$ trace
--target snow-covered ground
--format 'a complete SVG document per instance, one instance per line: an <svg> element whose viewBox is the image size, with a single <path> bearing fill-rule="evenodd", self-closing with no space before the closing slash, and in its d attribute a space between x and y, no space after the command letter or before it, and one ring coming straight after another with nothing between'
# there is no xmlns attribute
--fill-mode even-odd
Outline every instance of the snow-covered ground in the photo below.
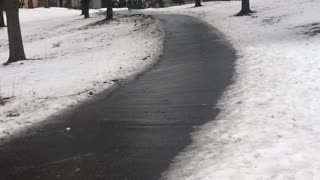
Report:
<svg viewBox="0 0 320 180"><path fill-rule="evenodd" d="M196 8L190 8L194 5L177 6L160 10L152 10L153 12L187 14L198 17L221 30L233 44L237 50L239 58L236 63L236 72L233 85L229 87L219 104L221 111L216 120L205 125L193 134L193 144L178 156L169 170L163 175L163 179L174 180L303 180L315 180L320 179L320 44L320 13L320 0L251 0L253 10L258 11L251 16L243 17L233 17L240 9L240 1L203 3L204 7Z"/></svg>
<svg viewBox="0 0 320 180"><path fill-rule="evenodd" d="M93 13L92 18L86 19L79 15L81 11L56 8L45 9L39 8L37 9L21 9L20 14L21 22L26 55L29 61L23 61L6 66L0 65L0 143L8 137L42 121L51 115L85 100L106 89L114 87L122 80L141 72L156 62L163 49L163 33L160 22L148 16L134 16L116 15L115 20L108 23L94 23L105 18L103 14ZM0 64L5 63L8 57L8 45L6 27L0 30ZM3 99L8 102L3 103Z"/></svg>

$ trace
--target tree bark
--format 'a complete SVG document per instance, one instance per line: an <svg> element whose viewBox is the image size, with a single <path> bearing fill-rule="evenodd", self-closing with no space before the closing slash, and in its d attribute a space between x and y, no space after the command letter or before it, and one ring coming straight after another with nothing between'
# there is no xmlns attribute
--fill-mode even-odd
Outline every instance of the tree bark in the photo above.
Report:
<svg viewBox="0 0 320 180"><path fill-rule="evenodd" d="M132 9L132 0L127 0L127 4L126 2L128 10L131 11Z"/></svg>
<svg viewBox="0 0 320 180"><path fill-rule="evenodd" d="M165 6L165 2L163 0L159 0L159 6L160 8L164 8Z"/></svg>
<svg viewBox="0 0 320 180"><path fill-rule="evenodd" d="M199 7L203 5L201 5L201 0L195 0L195 7Z"/></svg>
<svg viewBox="0 0 320 180"><path fill-rule="evenodd" d="M113 4L112 0L107 0L107 7L106 20L110 20L113 19Z"/></svg>
<svg viewBox="0 0 320 180"><path fill-rule="evenodd" d="M90 0L81 0L83 1L83 5L82 9L84 17L85 18L89 18L89 12Z"/></svg>
<svg viewBox="0 0 320 180"><path fill-rule="evenodd" d="M84 0L82 0L80 1L81 11L81 15L84 15L85 14L84 5Z"/></svg>
<svg viewBox="0 0 320 180"><path fill-rule="evenodd" d="M43 0L45 1L44 6L45 8L49 8L49 0Z"/></svg>
<svg viewBox="0 0 320 180"><path fill-rule="evenodd" d="M250 9L250 0L242 0L242 7L241 11L236 15L239 16L248 15L254 12Z"/></svg>
<svg viewBox="0 0 320 180"><path fill-rule="evenodd" d="M67 7L71 9L72 7L72 0L67 0Z"/></svg>
<svg viewBox="0 0 320 180"><path fill-rule="evenodd" d="M7 62L8 63L16 62L20 60L24 60L26 59L24 51L23 43L22 38L20 25L19 18L19 9L17 8L11 8L6 10L7 22L7 26L9 41L9 58Z"/></svg>
<svg viewBox="0 0 320 180"><path fill-rule="evenodd" d="M19 4L19 8L23 8L25 4L24 1L25 0L20 0Z"/></svg>
<svg viewBox="0 0 320 180"><path fill-rule="evenodd" d="M3 12L4 11L0 10L0 28L3 27L5 27L4 18Z"/></svg>
<svg viewBox="0 0 320 180"><path fill-rule="evenodd" d="M33 5L33 0L28 0L28 8L34 8Z"/></svg>

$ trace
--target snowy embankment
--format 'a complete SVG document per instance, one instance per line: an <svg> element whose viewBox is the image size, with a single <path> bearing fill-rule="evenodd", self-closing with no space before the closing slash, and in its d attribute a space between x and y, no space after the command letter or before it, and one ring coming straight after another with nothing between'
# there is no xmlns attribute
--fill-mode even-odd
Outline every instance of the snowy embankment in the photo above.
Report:
<svg viewBox="0 0 320 180"><path fill-rule="evenodd" d="M103 19L105 15L92 14L92 18L84 19L79 15L81 11L55 8L46 9L40 8L31 10L22 9L20 13L26 56L31 60L16 63L6 66L0 66L0 143L10 136L18 133L29 127L62 110L75 105L106 89L114 87L122 80L141 72L156 62L162 52L163 44L163 33L160 22L148 16L135 16L116 15L114 21L106 23L94 23ZM8 46L6 29L0 29L0 64L5 63L8 57Z"/></svg>
<svg viewBox="0 0 320 180"><path fill-rule="evenodd" d="M277 180L310 180L320 179L320 65L320 18L319 14L320 2L313 0L252 0L252 9L259 12L248 17L233 17L240 9L240 1L204 3L204 7L194 8L189 5L167 8L163 10L153 10L157 12L187 14L198 17L211 24L221 30L233 44L237 50L239 58L236 63L236 70L233 84L222 98L219 105L221 112L216 120L205 125L193 134L193 144L177 157L169 170L164 175L164 179L175 180L264 180L268 179Z"/></svg>

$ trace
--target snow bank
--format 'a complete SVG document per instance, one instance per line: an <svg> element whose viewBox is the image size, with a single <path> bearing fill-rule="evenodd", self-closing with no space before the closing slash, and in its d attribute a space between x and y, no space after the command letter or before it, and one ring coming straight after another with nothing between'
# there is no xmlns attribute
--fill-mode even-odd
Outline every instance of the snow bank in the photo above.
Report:
<svg viewBox="0 0 320 180"><path fill-rule="evenodd" d="M193 144L178 156L169 170L164 174L163 179L176 180L265 180L269 179L276 180L303 180L320 179L320 122L320 38L318 34L320 27L320 19L319 12L320 2L316 0L252 0L252 9L259 12L249 17L234 17L233 15L240 11L240 1L206 3L200 8L189 8L193 5L182 6L152 11L187 14L201 18L221 30L234 45L238 52L239 59L236 63L236 73L233 84L222 98L219 105L221 112L215 120L205 125L193 134Z"/></svg>
<svg viewBox="0 0 320 180"><path fill-rule="evenodd" d="M117 85L113 80L125 79L140 72L155 63L162 51L163 35L162 29L158 21L148 16L132 16L116 15L116 19L112 22L100 24L93 24L105 18L95 12L90 19L84 19L79 15L80 11L55 8L45 9L39 8L34 10L22 9L20 15L26 55L30 60L16 63L6 66L0 66L0 96L8 100L4 105L0 105L0 139L4 140L5 138L41 121L51 115L85 100L106 89ZM0 29L0 63L4 63L8 57L8 47L6 29Z"/></svg>

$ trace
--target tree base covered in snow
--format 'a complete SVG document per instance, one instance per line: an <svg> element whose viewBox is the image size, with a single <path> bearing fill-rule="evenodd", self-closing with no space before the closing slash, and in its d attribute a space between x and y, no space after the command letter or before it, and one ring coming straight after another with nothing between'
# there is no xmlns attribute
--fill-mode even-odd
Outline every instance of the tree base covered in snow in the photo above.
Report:
<svg viewBox="0 0 320 180"><path fill-rule="evenodd" d="M15 63L6 66L0 65L0 143L5 141L9 137L44 120L50 116L58 113L62 110L72 107L107 89L117 86L123 80L138 74L154 64L162 53L164 36L160 22L150 16L140 15L127 15L116 13L114 21L102 21L106 16L97 12L88 19L84 19L79 15L81 11L58 8L39 9L21 9L20 14L25 49L28 60ZM6 28L1 28L0 33L0 64L5 63L8 57L8 46Z"/></svg>

